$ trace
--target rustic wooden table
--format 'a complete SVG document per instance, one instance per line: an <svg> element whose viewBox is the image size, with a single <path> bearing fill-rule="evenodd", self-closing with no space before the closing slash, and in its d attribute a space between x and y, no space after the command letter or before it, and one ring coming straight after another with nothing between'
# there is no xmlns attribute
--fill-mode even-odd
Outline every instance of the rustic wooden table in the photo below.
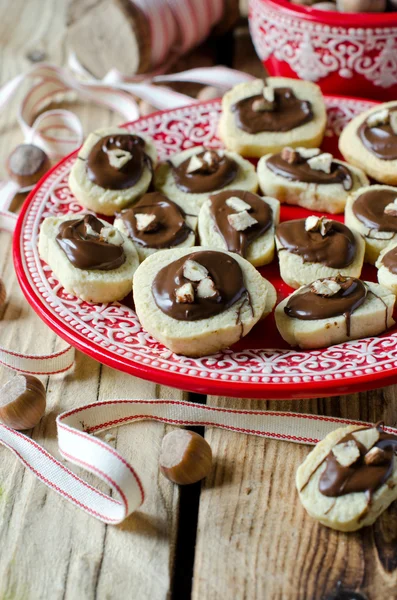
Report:
<svg viewBox="0 0 397 600"><path fill-rule="evenodd" d="M397 502L370 528L348 535L327 530L308 517L298 502L294 481L296 468L309 451L308 447L261 439L214 430L204 432L215 456L214 470L204 483L179 490L157 472L160 441L169 428L159 424L140 423L115 431L114 446L133 462L143 477L148 496L142 508L118 527L105 526L61 499L36 480L5 448L0 448L0 600L62 600L115 599L158 600L167 598L203 600L228 599L310 600L353 599L383 600L397 598ZM45 419L31 433L32 437L57 456L55 415L78 405L110 397L139 398L189 398L215 406L278 409L281 403L213 397L199 397L144 381L112 370L77 352L76 368L68 376L47 378L48 408ZM65 31L67 0L0 0L0 84L29 68L29 52L44 51L47 59L62 66L66 60ZM0 343L34 353L56 348L60 341L35 315L23 297L15 277L11 257L11 235L0 232L0 267L8 292L8 301L0 316ZM317 413L397 424L396 387L348 396L282 403L282 409ZM263 74L250 42L244 23L220 43L213 39L184 59L176 69L225 61L257 75ZM16 122L16 103L0 114L0 147L1 165L15 145L22 141ZM119 117L91 105L75 106L86 130L116 122ZM150 455L140 453L143 441L150 440ZM0 367L0 385L11 375ZM234 37L234 60L230 53Z"/></svg>

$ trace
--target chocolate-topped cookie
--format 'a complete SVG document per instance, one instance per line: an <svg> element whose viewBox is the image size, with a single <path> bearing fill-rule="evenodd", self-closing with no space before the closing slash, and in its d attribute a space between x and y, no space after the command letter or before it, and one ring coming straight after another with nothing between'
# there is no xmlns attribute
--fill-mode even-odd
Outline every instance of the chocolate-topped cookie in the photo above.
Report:
<svg viewBox="0 0 397 600"><path fill-rule="evenodd" d="M282 222L276 229L276 244L279 260L281 277L290 286L296 288L309 283L320 277L333 277L339 274L347 276L359 277L362 269L365 249L365 243L359 234L342 223L323 217L311 216L307 218Z"/></svg>
<svg viewBox="0 0 397 600"><path fill-rule="evenodd" d="M397 185L397 101L392 101L375 107L355 117L343 130L339 140L339 149L348 162L361 168L370 176L379 182L391 185Z"/></svg>
<svg viewBox="0 0 397 600"><path fill-rule="evenodd" d="M348 198L345 211L345 224L355 229L364 237L366 245L365 261L374 264L378 258L379 254L388 244L397 239L397 188L379 185L374 185L361 188Z"/></svg>
<svg viewBox="0 0 397 600"><path fill-rule="evenodd" d="M112 127L97 130L89 135L79 152L75 163L72 168L69 178L69 185L74 195L83 206L100 214L113 215L133 202L147 190L152 180L153 172L157 159L157 155L154 145L147 139L139 135L130 133L125 129Z"/></svg>
<svg viewBox="0 0 397 600"><path fill-rule="evenodd" d="M299 148L285 147L282 151L275 154L263 156L258 163L257 172L261 190L266 194L274 196L282 202L298 205L313 210L335 214L343 212L349 193L368 183L368 179L362 171L334 158L331 154L322 151L318 148Z"/></svg>
<svg viewBox="0 0 397 600"><path fill-rule="evenodd" d="M180 247L192 247L195 243L195 230L197 222L196 217L187 217L181 207L159 192L146 193L133 207L125 210L118 214L114 222L115 226L132 240L136 246L141 262L152 253L162 249Z"/></svg>
<svg viewBox="0 0 397 600"><path fill-rule="evenodd" d="M209 247L218 248L239 254L248 260L255 266L259 266L272 262L274 255L274 229L279 220L279 202L273 198L263 198L254 193L232 189L212 194L204 203L200 211L198 225L201 244Z"/></svg>
<svg viewBox="0 0 397 600"><path fill-rule="evenodd" d="M315 147L321 143L326 125L326 111L321 92L318 86L313 83L279 77L268 77L265 82L257 80L237 85L223 96L221 117L219 127L219 135L227 148L244 156L259 157L266 153L280 151L285 145Z"/></svg>
<svg viewBox="0 0 397 600"><path fill-rule="evenodd" d="M236 154L222 150L218 150L201 147L196 147L173 156L167 161L160 164L155 173L155 188L168 197L181 207L187 215L197 216L203 203L211 194L232 189L239 189L244 191L255 192L258 185L254 166Z"/></svg>
<svg viewBox="0 0 397 600"><path fill-rule="evenodd" d="M379 283L388 288L392 293L397 294L397 239L395 239L387 245L380 253L378 258L375 264L378 269L377 275Z"/></svg>

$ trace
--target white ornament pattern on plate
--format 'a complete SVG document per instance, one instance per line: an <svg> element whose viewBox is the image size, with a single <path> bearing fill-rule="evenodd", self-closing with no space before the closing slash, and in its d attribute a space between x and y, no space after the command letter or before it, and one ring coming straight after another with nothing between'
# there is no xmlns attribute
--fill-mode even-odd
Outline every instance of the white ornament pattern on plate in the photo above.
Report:
<svg viewBox="0 0 397 600"><path fill-rule="evenodd" d="M261 60L267 60L272 54L278 61L285 61L300 78L314 81L318 81L336 71L342 78L352 78L354 73L362 75L375 85L386 88L396 84L397 78L397 27L390 27L373 29L369 28L336 27L307 21L276 11L270 6L260 0L251 0L250 9L250 30L257 53Z"/></svg>
<svg viewBox="0 0 397 600"><path fill-rule="evenodd" d="M40 224L46 216L80 212L81 208L68 188L67 179L76 157L71 157L56 168L37 191L25 216L23 228L23 248L22 255L24 270L30 284L47 309L62 325L63 329L79 332L94 345L112 355L159 369L189 376L208 378L234 382L238 384L289 383L336 380L384 370L397 364L397 334L349 342L320 351L303 352L298 350L254 349L235 351L228 349L211 356L196 359L175 355L159 343L142 328L133 309L120 303L106 304L91 304L78 299L65 291L54 276L50 268L39 259L37 244ZM153 137L161 158L187 148L193 139L196 144L219 147L221 142L215 137L221 106L216 102L176 110L171 113L149 117L128 128L132 131ZM328 103L328 135L336 135L352 117L369 106L364 101L349 101L342 104L335 99L329 99Z"/></svg>

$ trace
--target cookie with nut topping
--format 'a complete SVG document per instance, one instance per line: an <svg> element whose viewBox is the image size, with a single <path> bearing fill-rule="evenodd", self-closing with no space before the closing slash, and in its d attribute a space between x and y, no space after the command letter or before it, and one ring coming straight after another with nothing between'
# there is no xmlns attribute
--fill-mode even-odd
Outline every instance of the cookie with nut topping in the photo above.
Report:
<svg viewBox="0 0 397 600"><path fill-rule="evenodd" d="M263 316L270 313L274 305L275 289L248 261L236 254L204 247L194 247L165 250L153 254L142 263L134 275L134 287L133 292L136 311L141 324L153 337L177 354L196 357L211 354L230 346L246 335Z"/></svg>
<svg viewBox="0 0 397 600"><path fill-rule="evenodd" d="M260 188L264 194L277 198L282 203L301 206L307 209L334 214L342 213L344 209L349 194L361 187L369 184L368 179L363 171L334 158L330 153L323 152L318 148L297 148L285 147L281 152L264 156L258 162L257 171Z"/></svg>
<svg viewBox="0 0 397 600"><path fill-rule="evenodd" d="M236 152L247 157L259 157L271 152L278 152L287 145L294 147L301 146L309 148L319 146L322 141L326 125L326 109L320 88L314 83L279 77L268 77L265 82L259 79L237 85L223 96L221 118L219 124L219 135L228 150Z"/></svg>
<svg viewBox="0 0 397 600"><path fill-rule="evenodd" d="M111 127L96 130L89 135L80 150L70 173L69 180L70 188L78 201L82 206L97 213L110 216L130 205L138 198L147 191L152 180L154 167L157 161L157 153L153 144L149 139L130 133L125 129Z"/></svg>
<svg viewBox="0 0 397 600"><path fill-rule="evenodd" d="M366 246L365 257L365 261L371 264L375 264L381 252L390 244L397 241L397 187L393 187L381 185L372 185L360 189L348 197L345 210L345 223L356 230L364 237Z"/></svg>
<svg viewBox="0 0 397 600"><path fill-rule="evenodd" d="M344 129L339 139L339 148L342 154L348 162L360 168L377 181L389 185L397 185L397 101L392 101L373 108L355 117Z"/></svg>
<svg viewBox="0 0 397 600"><path fill-rule="evenodd" d="M309 515L327 527L341 531L354 531L372 524L388 507L397 497L397 462L395 456L397 449L397 436L390 433L380 425L366 427L354 425L337 429L329 434L315 446L297 470L296 484L301 502Z"/></svg>
<svg viewBox="0 0 397 600"><path fill-rule="evenodd" d="M54 274L67 292L89 302L110 302L123 299L131 291L133 275L139 264L138 254L133 243L116 228L91 214L72 214L59 217L47 217L41 225L39 240L39 255L51 268Z"/></svg>
<svg viewBox="0 0 397 600"><path fill-rule="evenodd" d="M248 192L232 189L211 195L201 208L198 221L198 227L201 243L206 246L236 252L245 258L255 266L262 266L272 261L274 256L274 236L275 226L279 223L280 203L274 198L264 197Z"/></svg>
<svg viewBox="0 0 397 600"><path fill-rule="evenodd" d="M201 207L209 195L234 188L251 192L257 192L258 182L254 166L248 161L235 153L201 147L195 147L172 156L169 160L160 164L156 170L154 183L156 189L171 199L182 208L187 215L194 216L198 215Z"/></svg>
<svg viewBox="0 0 397 600"><path fill-rule="evenodd" d="M331 278L319 279L298 289L279 304L275 310L276 325L283 339L293 346L298 346L304 349L322 348L347 341L380 334L393 325L394 321L392 317L395 300L395 295L382 285L362 281L353 277L336 276Z"/></svg>
<svg viewBox="0 0 397 600"><path fill-rule="evenodd" d="M317 279L335 277L340 274L344 276L359 277L362 269L365 249L365 243L361 235L356 231L337 221L312 215L304 219L285 221L276 227L276 245L278 253L281 277L290 287L297 288L310 283Z"/></svg>

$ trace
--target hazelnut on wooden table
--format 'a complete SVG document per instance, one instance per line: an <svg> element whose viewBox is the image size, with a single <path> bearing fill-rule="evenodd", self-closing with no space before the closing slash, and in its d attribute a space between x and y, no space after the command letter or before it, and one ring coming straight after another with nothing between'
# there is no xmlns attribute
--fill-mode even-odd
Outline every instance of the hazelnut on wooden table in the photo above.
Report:
<svg viewBox="0 0 397 600"><path fill-rule="evenodd" d="M9 157L7 163L7 170L11 179L15 181L22 187L28 187L36 184L49 169L51 165L50 160L46 153L40 148L32 144L21 144L16 147Z"/></svg>
<svg viewBox="0 0 397 600"><path fill-rule="evenodd" d="M171 481L179 485L191 484L199 481L208 475L212 466L212 453L211 448L205 439L200 435L194 432L184 429L177 429L167 434L163 439L160 456L160 469L164 476Z"/></svg>
<svg viewBox="0 0 397 600"><path fill-rule="evenodd" d="M36 426L44 415L46 404L46 391L42 383L38 378L31 375L18 374L6 383L0 390L0 422L14 429L19 430L29 429Z"/></svg>

